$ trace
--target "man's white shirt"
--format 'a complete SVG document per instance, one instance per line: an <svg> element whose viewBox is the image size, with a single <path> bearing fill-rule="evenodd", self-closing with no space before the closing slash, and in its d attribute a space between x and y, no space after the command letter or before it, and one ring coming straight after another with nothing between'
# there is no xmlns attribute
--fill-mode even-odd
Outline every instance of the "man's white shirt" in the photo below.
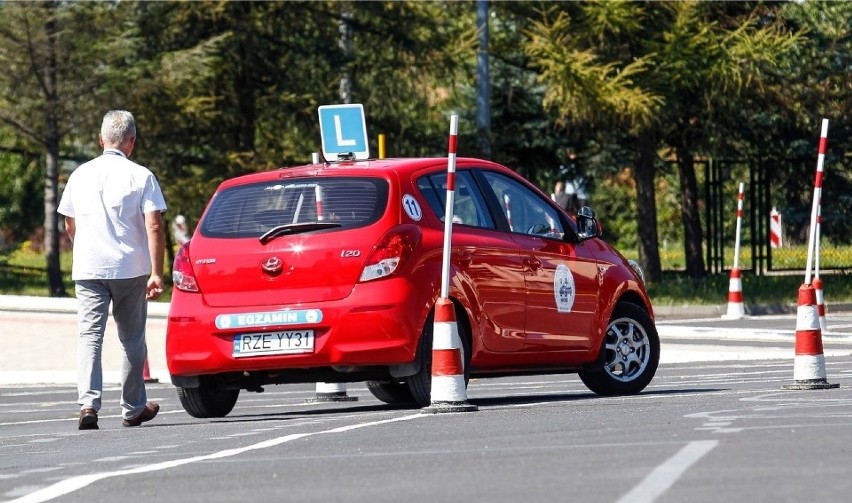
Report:
<svg viewBox="0 0 852 503"><path fill-rule="evenodd" d="M101 279L123 279L151 274L151 259L148 247L144 213L167 210L160 186L150 170L129 160L119 150L105 149L103 155L81 165L71 174L62 195L58 209L58 213L75 219L72 274L72 280Z"/></svg>

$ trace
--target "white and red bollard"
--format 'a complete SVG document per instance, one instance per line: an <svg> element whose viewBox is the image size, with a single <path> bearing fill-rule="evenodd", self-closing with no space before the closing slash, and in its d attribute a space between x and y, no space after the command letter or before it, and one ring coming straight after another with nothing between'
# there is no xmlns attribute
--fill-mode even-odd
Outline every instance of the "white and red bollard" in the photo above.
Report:
<svg viewBox="0 0 852 503"><path fill-rule="evenodd" d="M305 400L309 403L330 402L336 402L357 401L358 397L347 395L346 383L333 383L317 382L316 385L315 396Z"/></svg>
<svg viewBox="0 0 852 503"><path fill-rule="evenodd" d="M742 289L742 282L741 273L738 268L733 268L730 273L728 299L727 310L726 314L721 317L725 319L744 319L745 313Z"/></svg>
<svg viewBox="0 0 852 503"><path fill-rule="evenodd" d="M741 228L742 228L744 193L744 183L740 182L738 188L735 240L734 261L733 267L730 275L727 313L721 317L727 319L740 319L745 316L745 312L743 300L741 271L738 266L739 262Z"/></svg>
<svg viewBox="0 0 852 503"><path fill-rule="evenodd" d="M431 405L420 410L426 413L461 412L476 411L478 407L467 402L466 385L464 377L464 357L455 314L455 308L451 300L444 298L439 298L435 307L433 335L431 390Z"/></svg>
<svg viewBox="0 0 852 503"><path fill-rule="evenodd" d="M819 324L816 302L816 292L813 285L804 284L799 288L798 297L796 335L793 384L784 385L783 388L789 390L805 390L837 388L840 384L831 384L827 381L821 331Z"/></svg>
<svg viewBox="0 0 852 503"><path fill-rule="evenodd" d="M430 406L420 409L426 413L465 412L478 410L477 406L467 402L463 351L458 329L454 305L449 297L450 269L450 262L454 207L457 135L458 127L458 116L452 114L450 124L447 177L447 188L444 223L445 227L442 256L441 291L434 308L431 372Z"/></svg>
<svg viewBox="0 0 852 503"><path fill-rule="evenodd" d="M782 224L781 215L774 206L770 212L770 223L769 227L770 231L770 244L771 248L780 248L783 246L782 229Z"/></svg>
<svg viewBox="0 0 852 503"><path fill-rule="evenodd" d="M803 390L837 388L840 384L831 384L827 381L816 290L811 281L813 259L816 250L819 208L821 199L823 168L827 142L828 120L823 118L819 145L808 249L805 280L799 289L798 297L794 373L794 383L783 387L784 389Z"/></svg>

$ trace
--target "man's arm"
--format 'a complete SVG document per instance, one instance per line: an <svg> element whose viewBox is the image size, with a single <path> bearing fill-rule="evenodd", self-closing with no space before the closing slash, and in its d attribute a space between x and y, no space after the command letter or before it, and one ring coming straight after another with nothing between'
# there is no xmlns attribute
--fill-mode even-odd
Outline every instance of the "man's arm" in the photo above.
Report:
<svg viewBox="0 0 852 503"><path fill-rule="evenodd" d="M65 216L64 218L66 231L68 234L70 239L73 243L75 237L76 229L75 223L75 219L71 217Z"/></svg>
<svg viewBox="0 0 852 503"><path fill-rule="evenodd" d="M148 245L152 263L152 273L147 286L147 299L157 299L162 293L164 288L163 271L163 266L165 250L165 239L162 215L160 211L154 211L145 213L145 222L148 239Z"/></svg>

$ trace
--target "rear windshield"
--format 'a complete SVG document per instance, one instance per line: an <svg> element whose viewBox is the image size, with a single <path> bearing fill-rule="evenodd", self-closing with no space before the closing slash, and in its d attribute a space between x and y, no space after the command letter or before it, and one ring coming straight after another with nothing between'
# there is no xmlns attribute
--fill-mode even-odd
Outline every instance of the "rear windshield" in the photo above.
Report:
<svg viewBox="0 0 852 503"><path fill-rule="evenodd" d="M217 194L213 199L200 227L201 234L208 237L240 238L249 237L258 237L274 227L284 224L314 222L339 222L342 226L334 229L358 227L368 225L378 220L386 206L388 189L386 180L376 178L366 178L331 177L280 180L232 187Z"/></svg>

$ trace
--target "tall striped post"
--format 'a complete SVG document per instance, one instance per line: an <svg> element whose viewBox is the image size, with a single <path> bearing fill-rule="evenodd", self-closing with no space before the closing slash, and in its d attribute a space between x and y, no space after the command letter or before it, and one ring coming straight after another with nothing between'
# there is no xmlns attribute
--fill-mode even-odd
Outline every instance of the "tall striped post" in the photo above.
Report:
<svg viewBox="0 0 852 503"><path fill-rule="evenodd" d="M464 378L464 358L462 345L459 337L454 304L449 297L451 243L454 209L457 135L458 127L458 115L451 115L448 156L447 187L443 255L440 298L436 300L433 328L431 371L430 405L420 410L425 413L467 412L478 410L477 406L468 403L466 393L466 384Z"/></svg>
<svg viewBox="0 0 852 503"><path fill-rule="evenodd" d="M799 290L798 297L794 373L794 384L782 386L784 389L803 390L836 388L840 385L828 383L825 370L825 362L815 287L811 283L812 265L814 260L819 209L822 187L824 161L827 144L828 120L823 118L819 145L813 204L811 215L809 243L805 279Z"/></svg>
<svg viewBox="0 0 852 503"><path fill-rule="evenodd" d="M741 234L741 228L743 216L744 188L744 183L740 182L738 189L736 220L736 227L734 261L733 267L730 274L728 300L727 313L721 317L727 319L739 319L744 318L745 314L742 290L742 284L741 273L738 266L740 252Z"/></svg>
<svg viewBox="0 0 852 503"><path fill-rule="evenodd" d="M822 221L821 212L821 196L818 204L815 246L815 264L813 285L815 289L820 328L823 332L827 327L823 283L820 277L820 261L821 225Z"/></svg>
<svg viewBox="0 0 852 503"><path fill-rule="evenodd" d="M822 124L818 151L818 155L815 179L815 184L813 201L811 214L809 239L805 280L805 284L810 285L811 281L812 267L814 256L816 240L817 221L822 191L823 173L825 154L827 147L828 119L823 119Z"/></svg>

